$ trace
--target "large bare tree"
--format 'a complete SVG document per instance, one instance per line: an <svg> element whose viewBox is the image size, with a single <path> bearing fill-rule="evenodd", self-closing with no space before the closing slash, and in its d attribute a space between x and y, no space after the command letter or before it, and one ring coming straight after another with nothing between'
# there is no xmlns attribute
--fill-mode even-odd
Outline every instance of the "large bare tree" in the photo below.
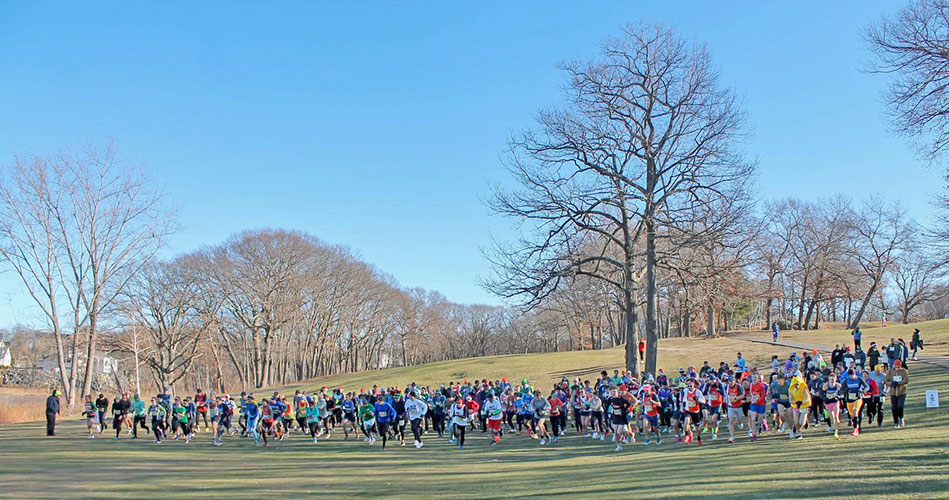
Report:
<svg viewBox="0 0 949 500"><path fill-rule="evenodd" d="M129 279L150 260L172 228L173 215L162 202L162 193L150 183L141 169L120 160L111 144L106 147L68 154L19 160L6 171L0 187L0 257L12 267L43 314L56 342L56 351L63 390L70 405L76 401L76 391L86 395L91 387L97 342L105 313L123 291ZM83 369L81 382L77 372L81 364Z"/></svg>
<svg viewBox="0 0 949 500"><path fill-rule="evenodd" d="M705 47L685 40L662 26L626 26L620 36L605 40L599 58L562 64L568 78L565 106L539 114L539 132L527 132L514 139L508 167L521 186L521 192L497 193L492 206L497 212L526 222L530 235L498 251L494 260L501 276L488 287L506 297L526 297L528 303L544 299L562 280L584 274L613 284L621 292L627 335L627 369L640 371L634 346L639 337L636 327L640 292L645 294L647 371L654 371L657 351L657 272L661 259L656 246L663 237L671 240L664 245L671 253L679 246L694 244L729 225L735 208L747 199L742 189L754 170L734 149L743 131L743 117L732 92L719 84L717 72ZM722 218L695 231L691 220L700 214L719 214Z"/></svg>
<svg viewBox="0 0 949 500"><path fill-rule="evenodd" d="M891 269L901 249L914 229L906 214L905 209L897 203L888 203L880 195L864 199L858 208L851 214L849 223L851 227L850 249L854 260L863 272L869 286L857 312L851 319L849 328L857 328L873 296L880 291L884 277Z"/></svg>

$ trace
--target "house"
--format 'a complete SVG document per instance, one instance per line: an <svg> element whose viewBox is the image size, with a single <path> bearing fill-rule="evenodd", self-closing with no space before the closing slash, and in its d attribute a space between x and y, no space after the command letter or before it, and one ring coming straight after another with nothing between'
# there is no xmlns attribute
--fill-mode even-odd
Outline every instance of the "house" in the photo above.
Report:
<svg viewBox="0 0 949 500"><path fill-rule="evenodd" d="M10 347L5 344L4 342L0 341L0 367L8 367L12 366L12 355Z"/></svg>

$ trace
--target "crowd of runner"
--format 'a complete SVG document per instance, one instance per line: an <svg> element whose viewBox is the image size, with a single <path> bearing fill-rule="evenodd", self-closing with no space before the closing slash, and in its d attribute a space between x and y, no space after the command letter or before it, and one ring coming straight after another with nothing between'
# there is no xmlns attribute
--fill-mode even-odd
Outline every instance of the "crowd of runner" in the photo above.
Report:
<svg viewBox="0 0 949 500"><path fill-rule="evenodd" d="M124 434L138 439L140 431L152 435L156 443L173 440L189 443L200 433L209 433L212 444L220 446L226 438L239 436L265 446L300 434L315 442L333 437L373 444L405 446L410 437L415 448L422 448L426 438L437 436L463 449L473 432L485 434L490 446L522 434L549 446L568 433L610 443L617 452L628 444L659 445L665 440L700 446L724 433L731 444L740 438L755 441L769 433L803 440L805 433L859 436L866 426L882 427L887 402L895 429L905 426L903 411L909 377L906 365L908 349L901 351L895 338L881 355L855 357L847 348L836 347L828 363L818 351L792 351L784 361L773 355L771 367L750 366L739 352L734 362L683 368L674 373L643 374L640 378L627 371L602 372L594 379L566 378L542 390L525 379L513 384L508 378L452 381L436 386L376 387L347 392L340 388L261 396L242 392L238 398L199 391L192 396L172 395L167 388L148 400L127 393L115 398L85 396L84 412L90 440L105 431L109 416L116 441Z"/></svg>

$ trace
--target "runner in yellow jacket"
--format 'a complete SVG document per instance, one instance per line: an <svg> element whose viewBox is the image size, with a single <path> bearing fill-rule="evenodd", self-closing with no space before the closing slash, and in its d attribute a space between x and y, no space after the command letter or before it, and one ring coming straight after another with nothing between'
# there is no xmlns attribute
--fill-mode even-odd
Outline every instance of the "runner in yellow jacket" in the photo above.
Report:
<svg viewBox="0 0 949 500"><path fill-rule="evenodd" d="M804 379L801 371L796 371L790 382L789 389L789 398L791 405L791 413L793 426L790 435L790 439L803 439L802 432L807 420L809 409L812 403L808 385Z"/></svg>

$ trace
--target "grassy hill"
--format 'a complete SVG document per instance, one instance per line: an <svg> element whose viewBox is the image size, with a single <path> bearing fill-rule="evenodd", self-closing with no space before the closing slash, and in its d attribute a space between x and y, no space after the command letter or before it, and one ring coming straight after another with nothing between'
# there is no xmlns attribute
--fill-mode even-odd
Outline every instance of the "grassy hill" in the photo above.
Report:
<svg viewBox="0 0 949 500"><path fill-rule="evenodd" d="M661 446L628 445L621 453L614 453L610 442L593 441L571 433L548 448L525 436L507 436L498 447L490 447L486 436L476 431L463 451L429 434L423 449L393 447L386 451L359 441L343 441L338 435L314 445L307 437L295 435L268 448L254 447L247 439L227 438L224 446L214 448L205 432L189 445L169 440L159 446L148 440L84 439L85 426L74 418L61 425L59 437L44 438L42 422L0 426L0 498L242 498L261 495L284 498L319 497L368 498L613 498L626 497L671 498L949 498L949 412L924 409L924 390L939 389L946 400L949 370L919 362L913 365L906 414L907 428L895 431L887 419L882 427L867 426L863 435L835 440L820 427L807 430L803 441L788 441L787 436L770 432L756 444L741 435L738 444L728 445L723 438L699 448L665 439ZM379 384L433 383L474 377L528 376L534 384L551 383L563 376L588 375L618 366L623 358L620 348L603 351L506 356L464 360L329 378L306 383L309 388L341 385L348 389ZM662 341L659 364L668 369L704 361L731 360L739 349L754 361L767 362L772 350L786 354L786 349L727 337L719 339L679 339ZM932 322L919 326L936 342L947 335L949 322ZM835 338L847 332L800 333L807 340ZM867 341L881 336L868 328Z"/></svg>

